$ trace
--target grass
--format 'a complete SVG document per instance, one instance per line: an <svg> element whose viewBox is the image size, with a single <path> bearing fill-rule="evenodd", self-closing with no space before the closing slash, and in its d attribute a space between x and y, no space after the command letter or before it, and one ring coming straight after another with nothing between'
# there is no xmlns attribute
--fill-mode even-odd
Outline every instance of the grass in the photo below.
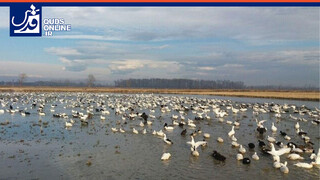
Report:
<svg viewBox="0 0 320 180"><path fill-rule="evenodd" d="M303 100L316 101L320 100L320 91L292 91L278 90L280 91L272 90L243 90L221 89L148 89L126 88L121 88L99 87L91 87L93 88L85 87L52 87L40 86L42 87L34 86L26 86L18 87L4 86L0 86L0 92L79 92L102 93L100 92L109 93L148 93L171 94L177 94L200 95L206 95L227 96L246 97L267 98L290 99Z"/></svg>

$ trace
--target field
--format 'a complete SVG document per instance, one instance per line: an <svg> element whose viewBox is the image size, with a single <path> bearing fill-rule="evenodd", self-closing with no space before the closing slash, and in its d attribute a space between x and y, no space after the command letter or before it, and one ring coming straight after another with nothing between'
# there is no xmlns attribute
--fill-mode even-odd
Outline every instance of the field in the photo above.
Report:
<svg viewBox="0 0 320 180"><path fill-rule="evenodd" d="M203 89L148 89L126 88L118 88L96 87L91 88L85 87L32 87L28 86L22 87L2 86L0 88L0 92L87 92L96 93L100 92L107 93L151 93L174 94L202 95L232 96L239 97L246 97L267 98L290 99L303 100L316 101L320 101L320 95L319 91L291 91L259 90L239 90L221 89L217 90Z"/></svg>

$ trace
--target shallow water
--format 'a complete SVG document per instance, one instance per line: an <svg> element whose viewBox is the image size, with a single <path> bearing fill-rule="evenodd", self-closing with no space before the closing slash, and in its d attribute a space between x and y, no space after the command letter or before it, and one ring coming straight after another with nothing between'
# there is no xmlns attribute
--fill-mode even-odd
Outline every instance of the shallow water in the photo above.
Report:
<svg viewBox="0 0 320 180"><path fill-rule="evenodd" d="M103 101L115 104L117 100L121 105L136 100L142 102L147 102L153 97L166 97L173 102L175 97L199 99L204 103L212 99L220 99L229 100L235 106L240 103L257 103L272 102L282 104L294 104L298 106L305 105L312 110L319 107L319 102L268 99L207 96L161 95L157 94L145 96L137 95L70 93L43 93L13 94L3 93L0 96L8 104L0 109L9 109L9 105L13 104L13 109L23 109L27 107L31 115L21 116L19 112L13 114L6 112L0 115L0 122L10 121L8 125L0 125L0 169L1 179L122 179L228 179L232 178L243 179L250 179L258 177L262 179L319 179L319 168L315 167L309 170L293 166L297 161L288 160L285 155L281 157L281 162L288 161L289 174L282 174L279 169L273 169L272 156L264 155L259 149L256 139L266 139L267 135L274 137L278 140L287 143L279 134L279 130L286 131L292 142L303 144L302 139L295 133L294 126L297 121L289 117L290 114L296 117L304 117L308 122L299 121L301 128L306 131L314 144L314 149L319 150L319 125L312 124L311 120L316 119L305 115L294 114L291 110L282 116L280 120L275 118L273 113L268 113L253 115L251 107L245 112L234 114L229 110L229 115L223 118L224 122L220 123L211 110L208 114L212 120L205 120L195 121L197 128L192 129L186 126L188 134L199 128L205 133L210 133L211 137L207 140L209 146L197 148L201 156L195 157L190 154L190 146L185 142L190 141L190 136L181 136L180 134L183 129L177 126L171 131L164 131L173 142L173 146L165 144L162 138L150 133L154 130L163 129L163 123L172 124L171 115L180 113L173 110L166 113L161 113L160 106L155 107L155 117L151 126L139 127L140 119L131 120L127 118L122 121L122 115L115 115L115 109L105 108L110 111L110 115L106 115L106 120L100 120L101 112L94 112L93 118L88 120L89 126L81 126L80 120L71 117L71 110L86 112L85 107L89 105L84 103L84 108L70 106L75 100L82 98L92 100L90 105L96 106L96 102ZM231 125L226 124L227 120L240 122L240 127L235 130L238 143L243 144L247 151L244 156L251 159L251 165L245 165L235 159L239 148L231 148L231 140L227 134L231 129ZM269 129L261 138L256 131L255 118L268 120L263 124ZM37 111L38 105L31 110L32 99L39 101L44 99L47 104L44 108L45 116L39 116ZM214 149L227 157L226 162L220 162L212 158L211 154ZM69 115L69 119L52 117L52 113L65 113ZM163 152L170 152L172 156L168 161L160 161ZM73 118L76 122L71 128L65 129L65 122ZM125 128L125 133L111 132L111 127L121 127ZM145 112L149 114L150 108L136 107L133 112ZM254 151L249 150L247 145L250 141L255 143L256 147ZM278 129L278 133L274 134L270 130L273 121ZM185 115L186 119L194 119L195 115L190 111ZM261 160L256 161L251 158L255 150ZM309 158L310 154L303 154L304 159L299 162L310 162ZM224 143L219 143L215 140L220 136L224 139ZM57 104L54 112L50 112L51 104ZM203 139L202 134L195 136L196 141ZM149 133L144 135L140 133L145 127ZM139 134L132 134L132 127L138 130ZM30 103L21 103L28 100ZM222 105L221 110L226 108Z"/></svg>

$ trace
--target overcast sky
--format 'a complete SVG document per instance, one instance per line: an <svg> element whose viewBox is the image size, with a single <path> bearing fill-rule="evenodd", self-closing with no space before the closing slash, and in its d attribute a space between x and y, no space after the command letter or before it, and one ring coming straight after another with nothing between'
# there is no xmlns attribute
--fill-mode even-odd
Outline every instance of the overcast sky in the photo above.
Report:
<svg viewBox="0 0 320 180"><path fill-rule="evenodd" d="M121 8L109 7L81 7L77 8L47 7L42 8L42 18L64 18L66 23L71 24L72 28L71 32L54 33L54 37L27 38L17 37L13 38L9 37L9 8L0 7L0 81L4 79L16 79L18 74L22 72L29 74L29 80L41 79L45 80L54 79L84 80L89 74L93 74L100 82L112 82L117 79L138 78L183 78L194 79L243 81L248 85L279 85L302 86L308 85L319 86L319 20L320 12L319 7L305 7L301 8L283 7L166 7Z"/></svg>

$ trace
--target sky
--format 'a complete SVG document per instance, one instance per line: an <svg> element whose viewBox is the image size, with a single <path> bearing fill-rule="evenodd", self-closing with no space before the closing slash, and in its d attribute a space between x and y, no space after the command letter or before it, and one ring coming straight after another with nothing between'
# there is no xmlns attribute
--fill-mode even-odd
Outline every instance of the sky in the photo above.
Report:
<svg viewBox="0 0 320 180"><path fill-rule="evenodd" d="M0 7L0 80L17 80L18 74L25 72L28 76L27 81L44 80L66 80L83 81L92 73L100 83L111 83L115 80L133 78L176 78L243 81L247 85L276 85L300 87L309 86L319 87L319 46L320 7L314 7L42 7L42 18L63 18L67 24L71 24L72 31L68 32L54 32L53 37L9 37L9 7Z"/></svg>

